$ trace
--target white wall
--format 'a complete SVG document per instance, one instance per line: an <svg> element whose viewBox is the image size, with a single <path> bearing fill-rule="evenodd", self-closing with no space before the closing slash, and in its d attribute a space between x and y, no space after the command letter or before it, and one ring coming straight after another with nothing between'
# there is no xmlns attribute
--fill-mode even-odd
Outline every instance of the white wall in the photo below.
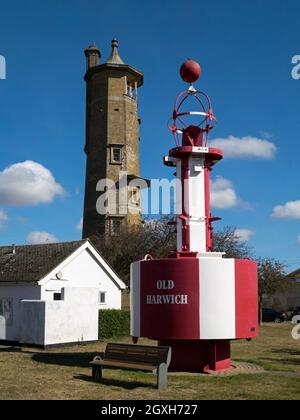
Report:
<svg viewBox="0 0 300 420"><path fill-rule="evenodd" d="M106 292L106 305L97 305L102 309L121 309L122 303L122 298L121 291L111 278L93 257L89 250L85 249L77 256L73 259L60 267L59 270L63 276L62 280L58 280L55 276L56 273L52 273L47 277L45 282L43 281L41 296L41 300L53 300L53 294L56 292L60 292L63 287L85 287L97 289L97 300L98 298L98 291Z"/></svg>
<svg viewBox="0 0 300 420"><path fill-rule="evenodd" d="M15 341L19 341L20 331L20 323L22 319L20 315L20 310L21 300L26 299L30 299L39 300L41 296L41 289L38 285L34 286L20 285L21 286L16 285L12 286L0 286L0 298L12 299L13 303L12 308L13 308L12 321L11 325L7 325L6 320L2 317L0 317L0 340Z"/></svg>
<svg viewBox="0 0 300 420"><path fill-rule="evenodd" d="M97 289L89 288L67 288L63 290L63 301L23 301L21 304L21 310L22 324L20 338L20 343L29 344L44 345L42 346L92 341L98 340L98 310Z"/></svg>
<svg viewBox="0 0 300 420"><path fill-rule="evenodd" d="M30 344L39 345L43 346L45 342L45 336L46 314L46 302L40 301L22 301L20 305L20 318L22 321L20 324L20 329L19 342L25 344Z"/></svg>

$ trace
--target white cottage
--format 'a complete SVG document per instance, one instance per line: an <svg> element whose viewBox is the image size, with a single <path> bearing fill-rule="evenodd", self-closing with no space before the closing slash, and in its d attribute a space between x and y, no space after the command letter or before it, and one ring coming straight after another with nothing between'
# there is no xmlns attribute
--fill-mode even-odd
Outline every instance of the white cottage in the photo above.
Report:
<svg viewBox="0 0 300 420"><path fill-rule="evenodd" d="M98 340L98 312L99 308L116 309L121 309L122 295L122 290L126 289L125 285L88 240L53 244L8 247L0 247L0 341L17 342L45 347L62 344L93 341Z"/></svg>

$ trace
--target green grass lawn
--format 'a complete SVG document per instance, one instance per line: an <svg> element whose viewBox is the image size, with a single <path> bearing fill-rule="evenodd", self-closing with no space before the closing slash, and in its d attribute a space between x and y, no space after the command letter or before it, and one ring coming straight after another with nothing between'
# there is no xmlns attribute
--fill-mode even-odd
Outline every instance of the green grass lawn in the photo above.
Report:
<svg viewBox="0 0 300 420"><path fill-rule="evenodd" d="M270 324L262 327L260 333L260 337L250 343L244 342L233 343L233 359L239 361L252 362L263 367L266 372L253 375L243 375L228 377L215 377L195 375L169 375L169 389L162 391L157 391L154 387L156 380L155 375L136 372L109 370L104 370L104 381L100 384L91 381L91 373L88 363L99 352L104 351L105 343L83 346L79 346L49 351L38 351L34 349L14 347L0 347L0 399L94 399L98 400L113 399L127 399L131 400L144 399L250 399L300 399L300 341L293 340L291 336L291 324L277 325ZM130 341L129 338L115 341ZM144 339L141 343L150 343Z"/></svg>

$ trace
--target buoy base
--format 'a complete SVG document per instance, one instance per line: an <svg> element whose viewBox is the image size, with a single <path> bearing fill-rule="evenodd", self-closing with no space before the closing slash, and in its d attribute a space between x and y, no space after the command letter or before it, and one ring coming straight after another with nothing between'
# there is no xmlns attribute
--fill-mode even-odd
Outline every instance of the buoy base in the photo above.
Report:
<svg viewBox="0 0 300 420"><path fill-rule="evenodd" d="M181 372L204 373L209 374L215 372L224 371L231 368L231 355L230 340L216 340L212 341L200 340L164 340L159 342L159 345L164 346L170 346L172 349L172 360L169 369L172 372Z"/></svg>

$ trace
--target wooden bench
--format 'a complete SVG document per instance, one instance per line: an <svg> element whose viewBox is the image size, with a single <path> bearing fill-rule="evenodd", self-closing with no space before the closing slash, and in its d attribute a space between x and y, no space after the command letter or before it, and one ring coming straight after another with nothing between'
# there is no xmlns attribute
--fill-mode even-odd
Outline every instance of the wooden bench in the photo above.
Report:
<svg viewBox="0 0 300 420"><path fill-rule="evenodd" d="M117 369L134 370L156 373L157 375L157 389L165 389L167 386L167 378L168 370L171 360L171 348L169 347L157 346L159 347L148 346L108 343L103 358L96 356L90 364L92 367L92 376L95 381L100 382L103 368Z"/></svg>

